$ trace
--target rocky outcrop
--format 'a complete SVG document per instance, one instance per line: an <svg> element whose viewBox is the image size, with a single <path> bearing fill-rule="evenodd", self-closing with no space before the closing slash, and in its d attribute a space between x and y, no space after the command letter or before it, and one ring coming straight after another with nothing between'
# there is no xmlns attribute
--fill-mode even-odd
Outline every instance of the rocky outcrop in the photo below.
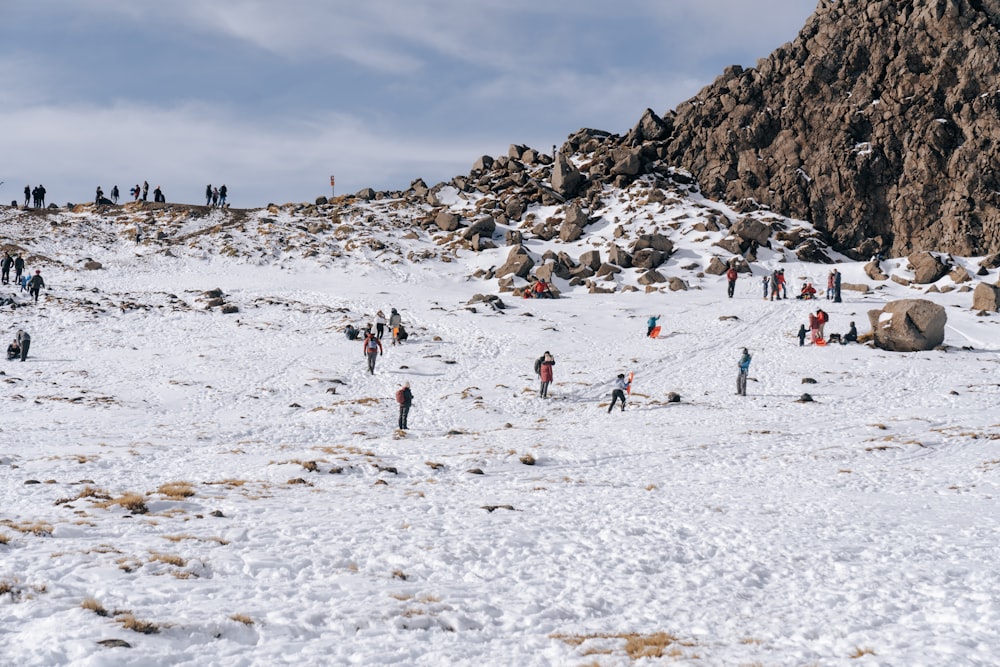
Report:
<svg viewBox="0 0 1000 667"><path fill-rule="evenodd" d="M978 283L973 292L973 296L972 309L977 311L996 312L1000 311L1000 287L983 282Z"/></svg>
<svg viewBox="0 0 1000 667"><path fill-rule="evenodd" d="M526 249L521 246L514 246L508 256L504 264L499 268L495 272L496 277L501 278L513 274L520 278L526 278L534 267L535 263Z"/></svg>
<svg viewBox="0 0 1000 667"><path fill-rule="evenodd" d="M1000 58L1000 5L994 0L873 0L862 5L822 0L796 39L759 61L756 68L731 67L695 97L663 116L663 127L673 127L669 140L647 140L671 164L687 168L697 177L706 196L733 202L757 201L779 213L809 221L830 235L837 248L860 258L882 249L897 257L922 249L974 256L1000 250L1000 117ZM656 136L659 125L644 121ZM632 142L646 132L630 132Z"/></svg>
<svg viewBox="0 0 1000 667"><path fill-rule="evenodd" d="M944 329L947 319L945 308L925 299L907 299L888 303L880 310L872 310L868 312L875 345L883 350L904 352L931 350L944 342Z"/></svg>

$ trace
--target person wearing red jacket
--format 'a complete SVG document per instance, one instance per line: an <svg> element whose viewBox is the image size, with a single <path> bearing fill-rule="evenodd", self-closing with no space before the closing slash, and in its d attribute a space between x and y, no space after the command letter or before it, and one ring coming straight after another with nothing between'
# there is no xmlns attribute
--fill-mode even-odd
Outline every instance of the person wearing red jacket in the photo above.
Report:
<svg viewBox="0 0 1000 667"><path fill-rule="evenodd" d="M368 369L370 374L374 374L376 361L376 357L383 353L382 345L375 334L369 331L364 340L364 353L368 361Z"/></svg>
<svg viewBox="0 0 1000 667"><path fill-rule="evenodd" d="M728 280L728 297L731 298L733 297L735 288L736 281L738 277L738 272L734 266L730 266L726 273L726 276Z"/></svg>
<svg viewBox="0 0 1000 667"><path fill-rule="evenodd" d="M554 358L547 350L543 355L539 369L540 385L540 397L544 398L547 397L548 388L553 379L553 374Z"/></svg>

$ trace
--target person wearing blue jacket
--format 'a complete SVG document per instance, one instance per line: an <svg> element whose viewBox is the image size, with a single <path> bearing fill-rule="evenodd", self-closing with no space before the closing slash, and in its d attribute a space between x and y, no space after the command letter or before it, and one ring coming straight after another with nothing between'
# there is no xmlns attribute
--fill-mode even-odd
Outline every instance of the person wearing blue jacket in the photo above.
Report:
<svg viewBox="0 0 1000 667"><path fill-rule="evenodd" d="M743 348L739 363L739 372L737 382L737 395L746 396L746 386L749 366L752 358L747 348Z"/></svg>
<svg viewBox="0 0 1000 667"><path fill-rule="evenodd" d="M647 322L647 337L651 336L653 329L657 326L657 322L662 316L658 315L656 316L650 316Z"/></svg>

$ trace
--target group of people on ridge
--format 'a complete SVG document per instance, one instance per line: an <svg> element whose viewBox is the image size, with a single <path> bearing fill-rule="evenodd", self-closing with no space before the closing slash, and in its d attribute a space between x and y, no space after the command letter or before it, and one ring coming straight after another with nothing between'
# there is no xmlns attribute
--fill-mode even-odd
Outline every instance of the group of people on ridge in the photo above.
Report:
<svg viewBox="0 0 1000 667"><path fill-rule="evenodd" d="M224 183L221 187L215 188L210 184L206 186L205 196L206 198L206 206L213 207L218 207L225 208L228 189Z"/></svg>
<svg viewBox="0 0 1000 667"><path fill-rule="evenodd" d="M26 185L24 189L24 208L28 208L29 202L30 200L32 203L34 208L44 208L45 204L45 200L46 190L43 185L39 185L32 189L29 185Z"/></svg>

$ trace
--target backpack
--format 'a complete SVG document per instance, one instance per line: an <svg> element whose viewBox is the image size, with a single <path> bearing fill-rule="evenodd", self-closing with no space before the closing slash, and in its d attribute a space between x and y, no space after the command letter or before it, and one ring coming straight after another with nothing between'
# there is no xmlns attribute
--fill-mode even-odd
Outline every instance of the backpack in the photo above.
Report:
<svg viewBox="0 0 1000 667"><path fill-rule="evenodd" d="M365 349L370 352L378 350L378 341L376 337L370 334L365 341Z"/></svg>
<svg viewBox="0 0 1000 667"><path fill-rule="evenodd" d="M543 359L543 357L540 357L534 361L534 371L536 375L540 374L541 367Z"/></svg>
<svg viewBox="0 0 1000 667"><path fill-rule="evenodd" d="M401 405L405 403L404 389L400 388L395 395L397 403Z"/></svg>

